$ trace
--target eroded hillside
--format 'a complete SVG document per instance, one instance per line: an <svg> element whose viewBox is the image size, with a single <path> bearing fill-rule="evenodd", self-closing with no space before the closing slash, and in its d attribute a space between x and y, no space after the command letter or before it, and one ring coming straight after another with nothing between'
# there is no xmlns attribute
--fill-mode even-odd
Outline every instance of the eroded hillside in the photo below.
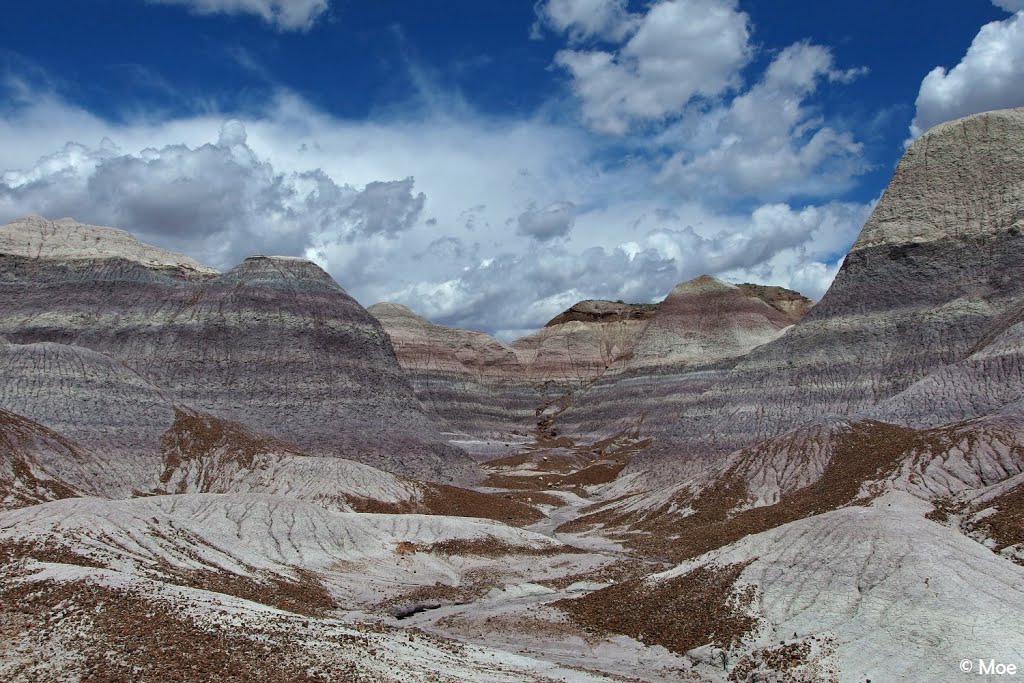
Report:
<svg viewBox="0 0 1024 683"><path fill-rule="evenodd" d="M700 277L678 285L658 305L584 300L525 338L506 345L482 333L442 327L397 304L362 307L312 262L255 256L224 274L115 230L32 217L0 227L0 679L15 681L815 681L960 680L965 656L1024 665L1024 298L1024 110L1008 110L941 125L912 144L827 294L817 305L790 290Z"/></svg>

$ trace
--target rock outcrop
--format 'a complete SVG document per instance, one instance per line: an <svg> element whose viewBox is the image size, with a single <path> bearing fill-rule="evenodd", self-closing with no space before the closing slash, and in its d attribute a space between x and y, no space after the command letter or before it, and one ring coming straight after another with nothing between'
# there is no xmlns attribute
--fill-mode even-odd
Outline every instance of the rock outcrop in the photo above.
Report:
<svg viewBox="0 0 1024 683"><path fill-rule="evenodd" d="M524 366L513 349L487 334L437 325L417 315L405 305L379 302L367 310L378 319L389 336L399 362L408 375L419 399L432 413L440 426L448 432L476 437L501 439L526 434L532 427L530 420L538 401L535 388L528 380Z"/></svg>
<svg viewBox="0 0 1024 683"><path fill-rule="evenodd" d="M514 341L512 345L533 381L539 383L547 382L566 391L578 389L604 375L620 372L628 365L638 338L659 310L657 304L629 304L599 300L587 300L578 303L554 318L538 331Z"/></svg>
<svg viewBox="0 0 1024 683"><path fill-rule="evenodd" d="M583 300L552 319L542 329L506 345L485 334L435 325L401 304L381 303L367 309L381 321L416 389L417 397L449 428L478 436L515 439L531 427L530 418L564 410L598 381L648 392L650 385L636 382L636 377L662 373L675 366L710 366L743 356L753 348L775 338L807 312L814 303L793 290L748 284L730 285L705 275L679 285L659 304L631 304L600 300ZM637 413L626 410L623 414L635 420Z"/></svg>
<svg viewBox="0 0 1024 683"><path fill-rule="evenodd" d="M0 409L0 511L66 498L87 495L104 495L110 497L122 497L131 493L124 481L118 482L115 474L105 472L102 461L79 445L38 423L6 410Z"/></svg>
<svg viewBox="0 0 1024 683"><path fill-rule="evenodd" d="M106 227L82 224L71 218L64 218L53 221L37 216L27 216L0 230L0 256L51 260L96 261L109 259L130 261L155 270L175 270L190 274L213 276L219 274L216 270L182 254L145 244L126 231Z"/></svg>
<svg viewBox="0 0 1024 683"><path fill-rule="evenodd" d="M810 310L815 302L796 291L781 287L762 285L751 283L744 283L736 285L744 294L758 298L785 315L789 325L800 321Z"/></svg>
<svg viewBox="0 0 1024 683"><path fill-rule="evenodd" d="M151 490L158 469L161 437L174 423L174 407L161 390L128 367L101 353L82 347L45 342L24 344L9 344L0 348L0 406L44 426L73 445L71 451L88 453L93 464L92 479L87 485L77 477L69 480L79 489L92 494L105 493L113 498Z"/></svg>

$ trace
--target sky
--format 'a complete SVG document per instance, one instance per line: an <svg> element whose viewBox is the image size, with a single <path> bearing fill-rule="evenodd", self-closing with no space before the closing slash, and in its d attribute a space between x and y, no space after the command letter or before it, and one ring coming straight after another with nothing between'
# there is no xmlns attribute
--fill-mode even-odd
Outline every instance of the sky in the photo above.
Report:
<svg viewBox="0 0 1024 683"><path fill-rule="evenodd" d="M394 300L439 323L491 332L506 340L525 334L582 298L659 301L676 283L707 273L727 281L784 285L817 299L828 287L908 143L935 124L980 111L1024 105L1024 0L914 0L823 3L819 0L443 0L7 0L0 11L0 222L31 214L118 227L227 271L252 253L304 256L320 264L361 304Z"/></svg>

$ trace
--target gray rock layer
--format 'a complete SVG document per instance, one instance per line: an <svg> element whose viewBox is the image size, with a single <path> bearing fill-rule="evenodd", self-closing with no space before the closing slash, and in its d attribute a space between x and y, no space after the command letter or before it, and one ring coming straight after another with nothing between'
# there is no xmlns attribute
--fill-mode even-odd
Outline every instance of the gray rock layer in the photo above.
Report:
<svg viewBox="0 0 1024 683"><path fill-rule="evenodd" d="M417 396L443 430L485 438L502 438L518 433L525 434L532 426L531 419L536 405L539 401L537 389L527 380L526 369L513 349L487 334L433 324L401 304L381 303L369 307L368 311L380 321L389 336L400 363L411 381Z"/></svg>
<svg viewBox="0 0 1024 683"><path fill-rule="evenodd" d="M123 240L102 249L109 232L97 229L90 240L81 239L91 228L57 223L44 230L50 243L65 233L66 243L53 257L30 255L39 230L37 218L0 227L7 252L0 254L0 333L15 343L51 342L82 347L104 354L159 388L169 402L202 410L284 440L311 454L350 458L397 473L441 481L463 480L473 475L473 463L464 452L446 444L416 398L379 323L317 266L301 259L253 257L221 276L162 255L160 260L123 247ZM88 250L77 249L80 242L91 245Z"/></svg>
<svg viewBox="0 0 1024 683"><path fill-rule="evenodd" d="M977 409L941 407L927 397L992 393L983 387L999 380L988 374L996 363L1014 383L986 403L985 410L1014 398L1020 370L1004 353L982 370L968 363L950 388L952 376L920 385L914 399L918 415L905 400L888 413L881 405L936 372L963 361L1004 329L1024 299L1024 109L977 115L930 131L911 147L827 294L801 321L776 340L752 350L728 370L696 365L601 383L562 417L565 426L589 432L626 415L645 415L645 432L658 440L646 457L636 461L632 469L663 477L665 467L678 466L685 472L720 463L725 453L787 431L823 416L871 413L874 417L919 423L950 422L975 416ZM962 398L964 404L976 403L978 398Z"/></svg>
<svg viewBox="0 0 1024 683"><path fill-rule="evenodd" d="M753 285L730 285L705 275L677 286L661 304L624 304L620 302L589 300L580 302L552 319L544 328L506 345L484 334L436 325L398 304L382 303L370 307L389 333L401 364L409 374L419 398L447 428L489 438L515 438L530 429L539 414L560 410L588 391L591 384L615 382L630 401L637 391L644 401L678 392L670 369L693 365L712 366L732 363L753 348L774 339L808 310L813 302L791 290ZM640 414L629 410L619 413L624 420L604 415L593 430L634 426ZM670 382L662 384L653 378L669 372Z"/></svg>

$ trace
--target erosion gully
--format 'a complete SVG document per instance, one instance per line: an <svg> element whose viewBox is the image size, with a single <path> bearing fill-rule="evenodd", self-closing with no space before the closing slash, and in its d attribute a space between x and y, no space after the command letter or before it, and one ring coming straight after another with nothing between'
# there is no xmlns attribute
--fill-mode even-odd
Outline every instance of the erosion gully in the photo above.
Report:
<svg viewBox="0 0 1024 683"><path fill-rule="evenodd" d="M571 549L560 577L546 572L535 579L494 587L478 598L455 603L436 601L414 606L401 620L400 624L468 643L490 646L586 671L606 674L616 681L689 681L696 680L684 659L658 646L650 647L625 636L589 632L574 623L552 603L579 597L621 579L662 571L667 565L656 559L638 556L597 529L580 534L559 529L581 516L586 509L602 501L601 491L650 441L639 438L638 429L626 430L597 441L584 444L558 432L557 416L571 405L571 398L549 402L537 409L537 420L531 441L524 442L515 453L482 463L488 475L476 490L527 502L544 511L546 517L523 528L555 539ZM531 563L534 558L527 556L496 560L497 567Z"/></svg>

